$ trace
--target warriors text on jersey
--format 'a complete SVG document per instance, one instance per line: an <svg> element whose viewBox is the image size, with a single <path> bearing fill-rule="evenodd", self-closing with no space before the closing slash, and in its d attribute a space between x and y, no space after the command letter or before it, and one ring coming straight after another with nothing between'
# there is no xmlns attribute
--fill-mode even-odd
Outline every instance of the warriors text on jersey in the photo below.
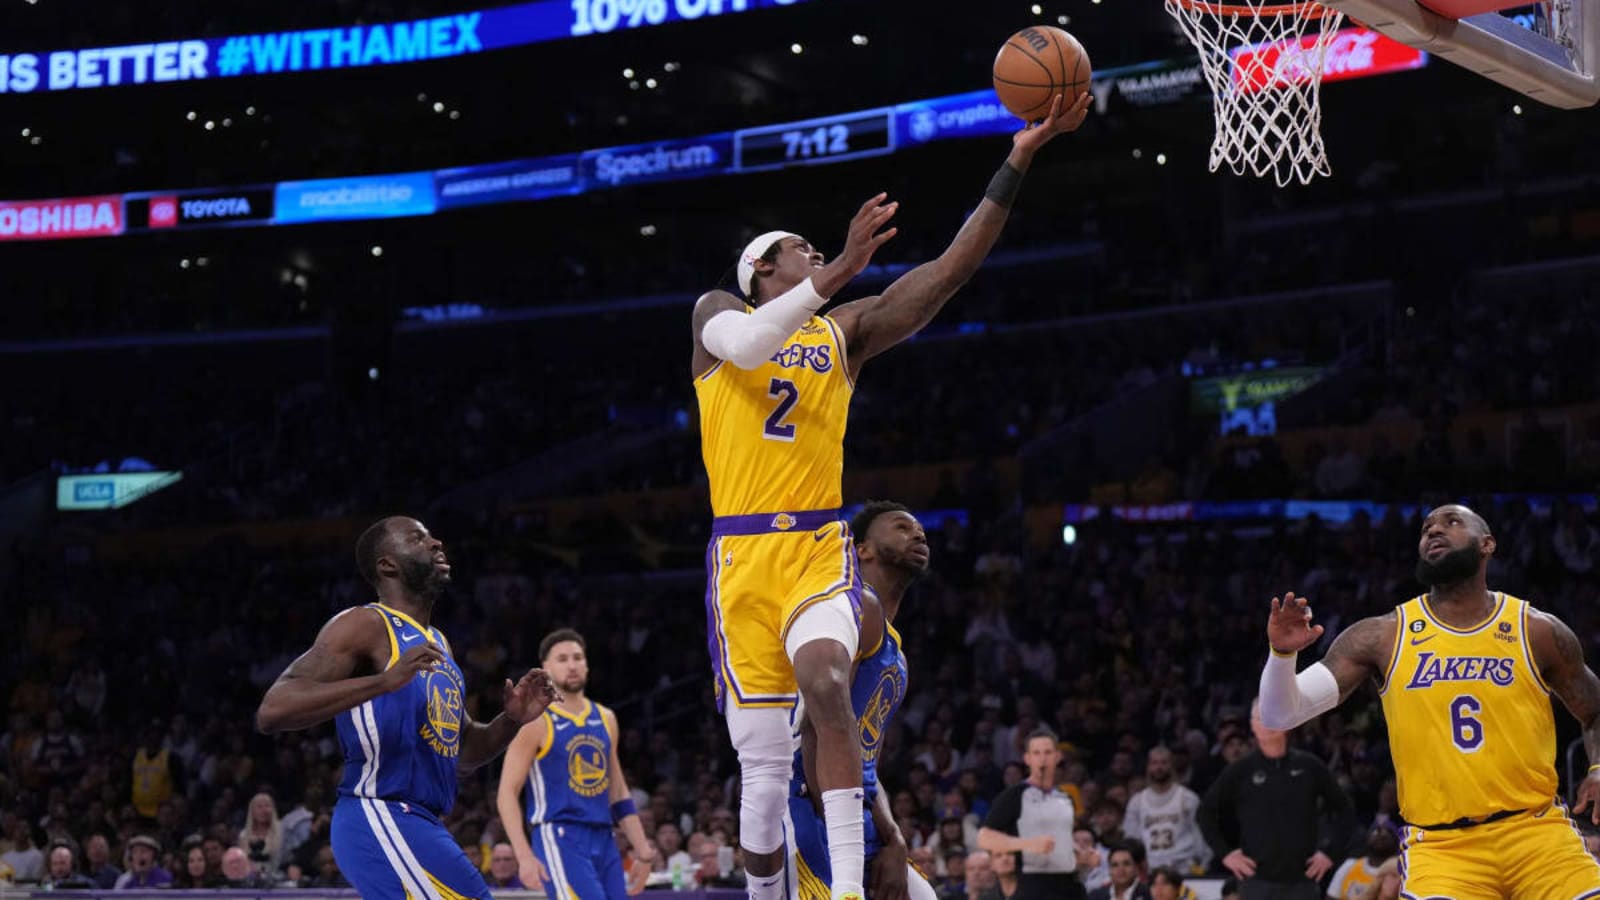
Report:
<svg viewBox="0 0 1600 900"><path fill-rule="evenodd" d="M345 773L338 790L341 796L402 801L420 806L439 816L452 808L457 788L457 766L463 717L464 678L460 669L446 650L444 662L434 669L421 671L401 689L376 697L336 717L337 729L345 760ZM436 628L424 628L406 614L381 604L365 607L381 613L388 631L390 654L388 665L392 666L407 649L428 641L445 650L444 638Z"/></svg>
<svg viewBox="0 0 1600 900"><path fill-rule="evenodd" d="M1381 692L1396 775L1401 816L1409 823L1420 826L1474 819L1505 811L1543 809L1557 793L1555 729L1549 691L1535 665L1528 637L1529 605L1520 599L1499 592L1495 609L1488 619L1469 630L1448 627L1432 613L1425 595L1398 606L1394 653Z"/></svg>
<svg viewBox="0 0 1600 900"><path fill-rule="evenodd" d="M525 807L529 824L535 826L547 823L574 823L611 827L609 764L614 737L610 732L600 705L585 699L585 708L574 714L559 704L552 704L544 714L548 730L530 770L524 793Z"/></svg>
<svg viewBox="0 0 1600 900"><path fill-rule="evenodd" d="M841 505L843 442L853 386L848 372L843 335L836 323L827 316L812 316L769 361L750 371L720 361L694 382L700 409L703 456L708 476L713 513L716 517L836 509Z"/></svg>

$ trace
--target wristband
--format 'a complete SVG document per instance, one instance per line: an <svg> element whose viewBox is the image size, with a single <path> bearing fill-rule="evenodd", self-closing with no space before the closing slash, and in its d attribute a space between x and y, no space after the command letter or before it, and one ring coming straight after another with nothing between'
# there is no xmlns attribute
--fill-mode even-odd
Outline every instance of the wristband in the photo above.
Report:
<svg viewBox="0 0 1600 900"><path fill-rule="evenodd" d="M613 824L618 824L625 818L630 815L637 815L637 811L635 801L631 798L627 798L611 804L610 809Z"/></svg>
<svg viewBox="0 0 1600 900"><path fill-rule="evenodd" d="M1003 208L1010 209L1019 191L1023 178L1023 173L1015 168L1007 160L996 172L986 190L985 197Z"/></svg>
<svg viewBox="0 0 1600 900"><path fill-rule="evenodd" d="M1287 652L1281 651L1269 644L1269 648L1272 655L1281 658L1295 658L1298 654L1295 652Z"/></svg>
<svg viewBox="0 0 1600 900"><path fill-rule="evenodd" d="M1591 773L1595 772L1596 770L1600 770L1600 763L1596 763L1588 768L1588 772Z"/></svg>

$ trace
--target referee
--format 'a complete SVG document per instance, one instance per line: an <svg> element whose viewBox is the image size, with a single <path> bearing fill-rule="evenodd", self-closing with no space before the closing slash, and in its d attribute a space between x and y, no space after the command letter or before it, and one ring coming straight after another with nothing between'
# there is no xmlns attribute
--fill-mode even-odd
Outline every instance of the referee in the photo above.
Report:
<svg viewBox="0 0 1600 900"><path fill-rule="evenodd" d="M1075 816L1072 800L1056 787L1056 770L1060 760L1057 735L1043 726L1029 734L1024 760L1029 768L1029 778L997 794L978 836L978 847L993 854L1011 853L1019 855L1017 900L1082 900L1087 894L1077 874L1080 867L1090 869L1099 863L1097 850L1076 851L1073 838Z"/></svg>

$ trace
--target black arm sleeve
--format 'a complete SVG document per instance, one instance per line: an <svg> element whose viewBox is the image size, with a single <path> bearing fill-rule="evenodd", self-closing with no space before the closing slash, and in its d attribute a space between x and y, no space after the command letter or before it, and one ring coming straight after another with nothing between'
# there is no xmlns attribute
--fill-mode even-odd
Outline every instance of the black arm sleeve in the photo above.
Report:
<svg viewBox="0 0 1600 900"><path fill-rule="evenodd" d="M1219 861L1237 847L1236 841L1230 838L1229 833L1237 834L1237 829L1233 827L1235 785L1239 777L1239 767L1237 762L1228 766L1217 778L1204 797L1197 813L1197 821L1205 839L1212 850L1214 860Z"/></svg>
<svg viewBox="0 0 1600 900"><path fill-rule="evenodd" d="M1026 783L1022 783L1006 789L996 796L984 821L983 827L1014 836L1018 835L1017 826L1021 810L1021 797Z"/></svg>
<svg viewBox="0 0 1600 900"><path fill-rule="evenodd" d="M1317 787L1322 806L1320 818L1321 830L1318 841L1318 848L1336 862L1358 853L1360 849L1353 806L1349 798L1331 772L1321 760L1310 757L1315 760Z"/></svg>

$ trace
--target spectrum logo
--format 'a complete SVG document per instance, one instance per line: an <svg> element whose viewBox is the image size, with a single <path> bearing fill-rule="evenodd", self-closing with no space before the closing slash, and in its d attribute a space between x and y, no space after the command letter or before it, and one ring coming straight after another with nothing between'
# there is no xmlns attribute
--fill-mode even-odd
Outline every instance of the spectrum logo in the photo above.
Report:
<svg viewBox="0 0 1600 900"><path fill-rule="evenodd" d="M150 228L160 228L173 227L178 224L178 211L177 200L174 196L152 197L149 204L148 223Z"/></svg>

